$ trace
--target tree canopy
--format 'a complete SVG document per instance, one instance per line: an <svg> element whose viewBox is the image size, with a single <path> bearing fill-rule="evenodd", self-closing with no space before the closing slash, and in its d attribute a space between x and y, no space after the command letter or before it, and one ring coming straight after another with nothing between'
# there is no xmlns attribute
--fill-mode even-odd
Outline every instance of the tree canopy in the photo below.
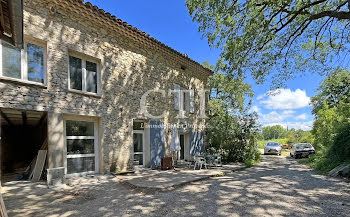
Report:
<svg viewBox="0 0 350 217"><path fill-rule="evenodd" d="M318 89L318 94L313 97L312 96L313 112L315 115L326 103L328 107L335 107L340 102L346 103L350 103L350 70L341 70L339 69L329 74L329 75L321 84Z"/></svg>
<svg viewBox="0 0 350 217"><path fill-rule="evenodd" d="M349 48L350 0L222 0L187 0L186 4L193 20L199 23L199 30L208 41L211 46L221 49L221 58L216 66L229 74L240 75L244 72L250 72L258 83L262 83L270 75L274 78L272 84L274 89L284 85L286 80L295 77L297 73L310 72L327 72L343 63L349 61L340 61Z"/></svg>
<svg viewBox="0 0 350 217"><path fill-rule="evenodd" d="M263 139L264 138L266 140L276 139L283 138L286 136L287 131L280 125L275 125L273 126L267 126L262 128Z"/></svg>
<svg viewBox="0 0 350 217"><path fill-rule="evenodd" d="M208 84L211 91L208 106L210 110L210 116L207 125L206 133L210 144L208 152L221 152L224 161L244 161L247 165L259 160L260 155L254 146L258 133L259 125L257 121L257 113L249 113L250 103L245 103L246 97L252 97L253 93L251 86L247 84L240 78L233 78L229 75L221 72L215 71L214 75L210 77ZM214 66L210 65L208 61L206 61L202 64L206 67L213 69Z"/></svg>

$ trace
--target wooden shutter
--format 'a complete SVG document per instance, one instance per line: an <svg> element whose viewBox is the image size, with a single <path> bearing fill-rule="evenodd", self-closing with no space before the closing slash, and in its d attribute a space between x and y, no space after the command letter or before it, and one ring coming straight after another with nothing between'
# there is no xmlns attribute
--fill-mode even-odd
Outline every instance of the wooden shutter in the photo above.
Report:
<svg viewBox="0 0 350 217"><path fill-rule="evenodd" d="M165 155L165 138L164 127L164 123L159 121L150 121L150 144L151 168L154 169L161 165L161 160Z"/></svg>
<svg viewBox="0 0 350 217"><path fill-rule="evenodd" d="M203 132L199 131L196 131L191 129L190 134L190 152L191 156L198 156L203 155L205 150L204 145L203 136Z"/></svg>
<svg viewBox="0 0 350 217"><path fill-rule="evenodd" d="M4 36L5 35L9 37L12 37L12 32L10 18L10 12L8 0L0 0L0 20L1 32Z"/></svg>

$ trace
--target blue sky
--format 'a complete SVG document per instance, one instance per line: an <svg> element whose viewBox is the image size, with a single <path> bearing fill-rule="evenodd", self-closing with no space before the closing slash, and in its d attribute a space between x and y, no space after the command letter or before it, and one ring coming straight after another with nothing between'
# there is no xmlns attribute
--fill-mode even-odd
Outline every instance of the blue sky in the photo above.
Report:
<svg viewBox="0 0 350 217"><path fill-rule="evenodd" d="M219 51L214 49L210 49L206 40L201 38L201 34L198 31L198 25L193 22L187 11L185 4L185 0L178 0L174 1L166 0L154 0L150 1L140 0L130 0L126 1L118 0L92 0L91 3L99 7L147 33L164 43L182 53L186 53L192 59L200 63L207 60L212 64L216 63L219 56ZM271 96L266 95L270 88L270 83L258 85L248 77L246 81L251 84L255 92L255 96L253 100L253 110L259 113L260 122L264 125L269 125L280 124L286 127L306 130L311 129L312 125L313 117L311 113L311 108L308 104L311 96L315 95L316 90L323 78L315 74L308 74L287 82L285 89L280 90L279 94Z"/></svg>

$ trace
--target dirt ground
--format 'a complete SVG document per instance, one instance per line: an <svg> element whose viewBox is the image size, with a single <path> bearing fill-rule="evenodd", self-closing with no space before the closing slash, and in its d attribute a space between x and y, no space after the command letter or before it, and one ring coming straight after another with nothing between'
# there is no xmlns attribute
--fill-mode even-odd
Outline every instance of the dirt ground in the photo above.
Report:
<svg viewBox="0 0 350 217"><path fill-rule="evenodd" d="M300 165L293 159L286 157L264 156L261 163L249 169L193 183L167 191L157 191L134 188L124 184L114 177L110 176L98 176L91 178L81 178L71 181L65 189L56 190L48 189L45 184L35 184L27 182L10 182L4 184L4 199L10 216L127 216L270 216L349 216L350 210L350 184L342 181L317 174L304 165Z"/></svg>

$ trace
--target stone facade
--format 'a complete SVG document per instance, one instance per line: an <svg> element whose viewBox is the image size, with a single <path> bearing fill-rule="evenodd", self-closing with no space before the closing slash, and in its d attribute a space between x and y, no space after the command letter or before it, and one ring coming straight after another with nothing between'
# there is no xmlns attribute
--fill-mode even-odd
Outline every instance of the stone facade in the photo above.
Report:
<svg viewBox="0 0 350 217"><path fill-rule="evenodd" d="M193 88L195 92L195 111L192 115L187 112L185 121L192 124L205 124L205 119L198 119L200 99L197 90L205 89L207 80L211 73L200 66L173 52L166 52L171 48L163 48L144 39L141 40L121 27L116 29L108 20L93 12L77 1L61 0L52 1L36 0L24 0L24 36L26 41L38 41L46 45L46 85L37 85L19 81L10 81L4 78L0 79L0 108L9 108L42 111L48 111L48 150L49 168L64 167L65 155L63 119L70 116L85 117L96 120L98 124L99 140L99 173L106 173L117 170L126 170L132 166L132 125L134 119L147 119L140 111L140 100L142 95L149 90L156 89L170 90L174 88L174 83L180 84L185 89ZM69 90L68 83L69 54L78 54L95 60L99 63L100 73L100 94L94 95ZM158 94L150 94L147 99L148 109L152 115L157 115L165 111L166 115L161 120L164 124L171 123L178 123L178 112L174 108L174 96L162 97ZM171 133L169 129L165 128L165 147L166 155L170 155L169 148Z"/></svg>

